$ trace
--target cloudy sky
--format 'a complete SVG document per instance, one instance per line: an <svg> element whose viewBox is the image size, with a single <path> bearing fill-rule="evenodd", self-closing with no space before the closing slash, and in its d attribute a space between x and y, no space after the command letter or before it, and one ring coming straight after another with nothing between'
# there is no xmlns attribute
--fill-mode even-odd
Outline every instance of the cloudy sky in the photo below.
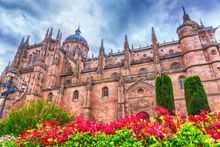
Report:
<svg viewBox="0 0 220 147"><path fill-rule="evenodd" d="M42 41L42 40L48 27L54 27L54 38L59 28L63 33L62 41L69 35L74 33L80 23L82 35L88 42L90 49L90 55L93 53L97 55L101 38L103 38L105 49L107 53L112 49L115 51L122 50L123 46L124 36L126 33L128 36L129 44L135 47L145 46L150 43L151 31L151 27L154 26L159 42L170 41L173 39L177 39L176 29L182 22L182 17L183 13L181 7L183 4L187 12L193 20L197 21L202 20L204 25L216 27L220 24L220 0L0 0L0 72L2 71L9 61L13 59L17 48L23 36L31 35L30 42L31 44ZM220 41L220 32L219 29L216 33L217 41Z"/></svg>

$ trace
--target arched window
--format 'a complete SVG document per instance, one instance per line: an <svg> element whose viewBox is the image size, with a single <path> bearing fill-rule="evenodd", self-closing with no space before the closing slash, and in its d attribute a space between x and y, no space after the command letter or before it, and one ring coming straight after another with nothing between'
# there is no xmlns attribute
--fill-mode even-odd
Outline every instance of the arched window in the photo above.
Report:
<svg viewBox="0 0 220 147"><path fill-rule="evenodd" d="M146 112L142 111L140 112L135 116L139 119L149 119L150 117L150 115Z"/></svg>
<svg viewBox="0 0 220 147"><path fill-rule="evenodd" d="M51 91L48 95L48 98L51 102L53 98L53 93Z"/></svg>
<svg viewBox="0 0 220 147"><path fill-rule="evenodd" d="M184 81L185 77L184 76L180 76L179 79L180 90L184 90Z"/></svg>
<svg viewBox="0 0 220 147"><path fill-rule="evenodd" d="M38 61L38 55L39 54L35 53L33 58L33 62L31 63L36 64Z"/></svg>
<svg viewBox="0 0 220 147"><path fill-rule="evenodd" d="M108 87L103 87L102 92L102 98L107 98L109 96L109 92Z"/></svg>
<svg viewBox="0 0 220 147"><path fill-rule="evenodd" d="M147 73L147 69L145 68L141 68L139 71L139 73L140 75L145 74Z"/></svg>
<svg viewBox="0 0 220 147"><path fill-rule="evenodd" d="M73 94L72 102L73 101L74 102L79 100L79 91L77 90L75 90Z"/></svg>
<svg viewBox="0 0 220 147"><path fill-rule="evenodd" d="M32 61L32 55L30 55L28 61L28 65L30 65Z"/></svg>
<svg viewBox="0 0 220 147"><path fill-rule="evenodd" d="M175 62L171 65L171 67L170 68L174 70L180 69L181 67L181 65L179 63Z"/></svg>

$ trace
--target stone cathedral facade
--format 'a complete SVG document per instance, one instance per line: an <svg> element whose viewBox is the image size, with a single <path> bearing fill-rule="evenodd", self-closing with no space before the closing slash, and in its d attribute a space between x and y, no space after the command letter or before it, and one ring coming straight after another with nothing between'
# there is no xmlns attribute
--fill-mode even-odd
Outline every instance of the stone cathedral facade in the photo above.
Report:
<svg viewBox="0 0 220 147"><path fill-rule="evenodd" d="M35 99L42 97L61 102L70 108L73 113L82 114L88 119L95 119L98 121L113 121L121 117L125 117L128 112L138 113L144 111L151 115L154 115L153 107L155 106L155 78L159 75L165 74L169 75L172 81L174 92L176 110L181 112L186 111L183 81L185 77L196 75L200 76L208 97L210 106L212 110L220 109L220 46L216 41L215 36L215 32L217 28L207 27L192 20L184 9L183 22L176 30L179 38L178 40L165 43L158 43L153 27L151 36L152 41L150 46L146 45L145 47L135 48L129 46L129 39L125 36L123 51L115 53L113 52L106 54L103 39L99 49L99 55L96 57L88 57L89 47L86 40L82 36L79 27L74 34L69 36L61 43L62 34L59 30L55 38L52 37L53 29L48 29L42 42L31 45L29 43L29 37L22 40L18 48L12 63L7 66L1 77L3 81L7 81L10 70L16 70L18 74L15 80L25 81L28 85L25 96L19 96L19 93L15 95L15 102L24 102L29 99Z"/></svg>

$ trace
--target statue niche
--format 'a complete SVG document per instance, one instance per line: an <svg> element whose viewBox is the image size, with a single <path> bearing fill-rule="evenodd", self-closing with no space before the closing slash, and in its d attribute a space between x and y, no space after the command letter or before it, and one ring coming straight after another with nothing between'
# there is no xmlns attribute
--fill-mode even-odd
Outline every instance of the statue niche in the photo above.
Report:
<svg viewBox="0 0 220 147"><path fill-rule="evenodd" d="M147 83L139 81L130 86L127 90L126 96L127 102L127 109L126 111L130 113L138 114L138 113L143 111L149 113L149 115L154 116L154 107L155 103L154 96L154 90L153 86Z"/></svg>

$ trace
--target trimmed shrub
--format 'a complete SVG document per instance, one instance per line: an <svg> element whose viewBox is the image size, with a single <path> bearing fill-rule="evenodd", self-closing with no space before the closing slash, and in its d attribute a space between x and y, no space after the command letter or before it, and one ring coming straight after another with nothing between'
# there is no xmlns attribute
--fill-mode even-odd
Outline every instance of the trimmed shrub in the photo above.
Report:
<svg viewBox="0 0 220 147"><path fill-rule="evenodd" d="M200 79L198 76L191 76L193 77L189 77L184 80L184 89L186 105L187 109L188 115L195 115L200 114L200 110L205 110L210 111L210 108L208 102L207 96L204 89Z"/></svg>
<svg viewBox="0 0 220 147"><path fill-rule="evenodd" d="M161 106L167 109L168 109L168 111L172 114L174 109L175 109L174 99L173 92L172 83L170 77L166 75L161 75L163 76L158 76L156 79L156 101L157 105Z"/></svg>
<svg viewBox="0 0 220 147"><path fill-rule="evenodd" d="M1 121L0 128L0 136L7 134L12 134L16 136L20 135L24 129L27 129L36 128L38 124L48 120L58 120L60 125L61 125L72 120L72 118L69 113L70 112L65 111L62 107L52 102L46 101L48 100L39 99L38 101L33 103L27 104L19 108L14 107L9 113L9 115Z"/></svg>

